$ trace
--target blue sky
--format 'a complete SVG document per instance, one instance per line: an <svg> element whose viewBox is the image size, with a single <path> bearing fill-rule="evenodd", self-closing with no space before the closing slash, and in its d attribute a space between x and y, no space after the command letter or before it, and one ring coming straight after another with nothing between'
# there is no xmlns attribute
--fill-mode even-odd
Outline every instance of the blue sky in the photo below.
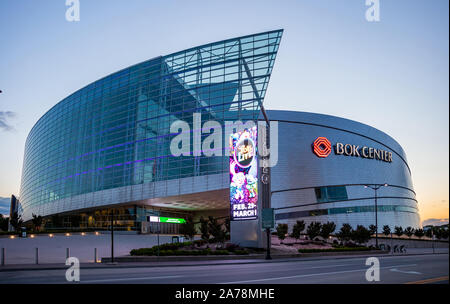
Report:
<svg viewBox="0 0 450 304"><path fill-rule="evenodd" d="M49 109L60 100L89 83L127 66L155 57L213 41L280 28L285 30L265 101L266 108L315 112L340 116L369 124L391 135L404 147L408 157L423 219L448 217L449 119L449 35L448 0L380 0L380 22L367 22L365 18L365 0L225 1L125 0L81 0L81 21L69 23L65 19L65 0L1 0L0 5L0 91L0 121L6 121L13 129L8 131L0 127L0 196L9 197L11 193L19 194L24 144L27 135L34 123ZM9 110L15 114L5 115Z"/></svg>

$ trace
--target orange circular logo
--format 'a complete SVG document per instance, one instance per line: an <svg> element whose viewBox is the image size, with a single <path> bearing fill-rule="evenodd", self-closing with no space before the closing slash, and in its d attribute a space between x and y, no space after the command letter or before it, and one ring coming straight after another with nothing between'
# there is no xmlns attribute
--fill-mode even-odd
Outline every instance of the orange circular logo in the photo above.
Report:
<svg viewBox="0 0 450 304"><path fill-rule="evenodd" d="M331 144L329 140L327 138L323 137L319 137L314 141L313 146L313 152L319 157L324 158L328 156L331 152Z"/></svg>

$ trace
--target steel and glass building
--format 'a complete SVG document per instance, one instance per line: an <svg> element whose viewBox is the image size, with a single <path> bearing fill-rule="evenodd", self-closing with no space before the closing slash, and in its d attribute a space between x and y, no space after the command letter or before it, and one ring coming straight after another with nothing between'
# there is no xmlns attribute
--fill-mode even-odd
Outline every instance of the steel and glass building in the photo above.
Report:
<svg viewBox="0 0 450 304"><path fill-rule="evenodd" d="M275 209L275 216L277 223L287 223L291 229L298 219L308 223L315 221L323 222L331 221L335 223L338 229L345 223L351 224L355 229L357 225L375 225L375 210L377 210L379 232L384 225L389 225L392 230L395 226L408 227L420 227L420 218L418 212L418 204L412 181L412 175L404 150L394 139L382 131L358 122L338 117L313 113L285 111L268 111L269 118L278 123L278 164L273 168L272 189L272 205ZM371 187L376 189L375 185L380 186L376 193ZM377 209L375 209L375 194L377 198Z"/></svg>
<svg viewBox="0 0 450 304"><path fill-rule="evenodd" d="M214 210L226 208L225 200L219 195L210 195L210 191L222 192L222 173L228 170L226 158L218 156L206 156L193 150L191 156L173 157L170 152L170 142L174 135L170 130L172 123L178 120L186 121L194 131L194 113L199 113L201 121L214 120L219 122L256 120L259 112L259 103L263 101L282 35L282 30L268 32L221 41L193 48L165 56L158 57L127 68L96 81L77 91L55 105L34 125L26 141L20 197L23 209L22 219L29 220L34 213L46 216L54 214L63 214L81 211L83 224L99 224L106 219L108 206L126 206L119 209L123 217L123 224L132 227L148 213L182 213L198 210ZM171 199L184 194L193 194L185 199ZM205 132L200 140L207 136Z"/></svg>
<svg viewBox="0 0 450 304"><path fill-rule="evenodd" d="M203 45L165 56L157 57L124 69L98 80L75 92L58 103L40 118L30 132L26 141L20 197L22 218L28 222L34 213L48 218L60 216L58 226L95 227L107 227L109 213L112 207L117 213L117 225L125 229L140 230L142 222L147 222L150 216L184 218L188 215L226 217L229 213L229 165L227 151L228 134L221 133L224 145L204 144L209 135L219 129L236 131L237 121L247 122L261 120L261 108L282 36L283 30L276 30ZM344 222L368 224L373 222L373 193L364 188L363 184L387 183L391 186L379 192L379 222L393 225L418 226L417 204L411 180L411 174L403 150L393 139L378 130L362 124L330 116L297 112L268 111L269 119L278 122L279 138L279 161L272 171L272 204L275 209L277 222L293 223L296 219ZM343 155L331 155L325 158L315 155L311 145L320 136L328 138L333 145L340 142L358 145L369 145L392 152L392 163ZM183 121L189 128L189 154L174 156L171 150L172 139L184 132L172 126L178 121ZM168 223L162 232L176 232L177 225ZM212 120L217 124L203 124Z"/></svg>

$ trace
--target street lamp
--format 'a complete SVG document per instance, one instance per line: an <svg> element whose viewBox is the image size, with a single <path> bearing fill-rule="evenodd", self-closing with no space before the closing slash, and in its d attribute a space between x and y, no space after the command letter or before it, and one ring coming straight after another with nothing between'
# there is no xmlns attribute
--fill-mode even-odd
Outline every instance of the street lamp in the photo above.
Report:
<svg viewBox="0 0 450 304"><path fill-rule="evenodd" d="M380 184L364 185L364 188L369 188L375 191L375 218L376 236L376 247L378 250L378 225L377 210L378 212L377 203L377 190L381 188L382 187L386 187L390 186L386 183L384 184Z"/></svg>

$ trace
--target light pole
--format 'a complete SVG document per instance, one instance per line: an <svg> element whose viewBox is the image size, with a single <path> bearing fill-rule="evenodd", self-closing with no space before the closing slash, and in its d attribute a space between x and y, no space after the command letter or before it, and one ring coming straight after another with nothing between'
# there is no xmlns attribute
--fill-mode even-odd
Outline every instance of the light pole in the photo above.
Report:
<svg viewBox="0 0 450 304"><path fill-rule="evenodd" d="M114 261L114 209L111 209L111 216L110 220L111 230L111 262L113 265Z"/></svg>
<svg viewBox="0 0 450 304"><path fill-rule="evenodd" d="M377 203L377 190L381 188L382 187L386 187L389 185L387 183L383 184L380 184L364 185L364 188L369 188L375 191L375 218L376 236L376 247L378 250L378 223L377 210L378 212Z"/></svg>

